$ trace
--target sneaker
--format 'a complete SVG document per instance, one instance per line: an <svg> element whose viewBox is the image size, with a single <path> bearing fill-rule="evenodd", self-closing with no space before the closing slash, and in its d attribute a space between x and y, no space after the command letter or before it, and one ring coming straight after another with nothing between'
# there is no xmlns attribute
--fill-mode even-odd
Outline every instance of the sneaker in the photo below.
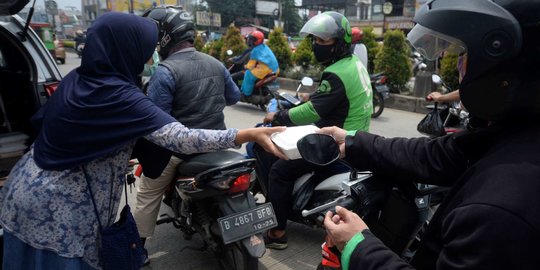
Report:
<svg viewBox="0 0 540 270"><path fill-rule="evenodd" d="M142 256L143 256L143 266L148 265L150 263L150 259L148 255L148 251L145 249L144 248L144 252Z"/></svg>
<svg viewBox="0 0 540 270"><path fill-rule="evenodd" d="M288 240L286 234L279 238L272 238L268 236L268 230L263 236L265 243L266 248L274 249L279 250L283 250L287 248L288 246L287 241L288 243Z"/></svg>

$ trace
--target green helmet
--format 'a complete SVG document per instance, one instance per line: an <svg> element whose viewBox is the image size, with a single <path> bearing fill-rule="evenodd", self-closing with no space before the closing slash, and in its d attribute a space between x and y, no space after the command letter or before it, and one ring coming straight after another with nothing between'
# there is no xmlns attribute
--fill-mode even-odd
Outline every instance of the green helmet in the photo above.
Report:
<svg viewBox="0 0 540 270"><path fill-rule="evenodd" d="M329 11L317 15L313 17L304 25L300 31L300 36L305 37L311 35L327 40L333 38L337 39L336 46L336 54L337 58L341 58L350 54L350 47L352 39L352 31L349 22L345 16L337 12Z"/></svg>

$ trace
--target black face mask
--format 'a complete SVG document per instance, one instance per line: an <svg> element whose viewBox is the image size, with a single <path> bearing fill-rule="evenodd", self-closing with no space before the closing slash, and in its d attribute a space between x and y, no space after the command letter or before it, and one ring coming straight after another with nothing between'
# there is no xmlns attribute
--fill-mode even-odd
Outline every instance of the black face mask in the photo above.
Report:
<svg viewBox="0 0 540 270"><path fill-rule="evenodd" d="M315 43L313 43L313 51L316 59L319 63L323 63L327 62L331 59L333 58L334 54L333 49L335 45L336 44L328 45L322 45Z"/></svg>

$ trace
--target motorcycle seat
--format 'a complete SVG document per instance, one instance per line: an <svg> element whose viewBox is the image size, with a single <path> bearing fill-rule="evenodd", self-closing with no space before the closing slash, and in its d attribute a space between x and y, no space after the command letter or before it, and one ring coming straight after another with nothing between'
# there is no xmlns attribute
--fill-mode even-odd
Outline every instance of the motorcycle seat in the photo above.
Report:
<svg viewBox="0 0 540 270"><path fill-rule="evenodd" d="M277 78L277 74L275 73L269 73L266 77L256 82L255 87L255 88L259 88L263 86L276 80Z"/></svg>
<svg viewBox="0 0 540 270"><path fill-rule="evenodd" d="M185 176L187 177L191 176L195 176L200 173L210 169L224 166L245 159L244 155L240 153L233 151L227 150L222 151L213 152L196 155L184 160L180 163L176 169L177 175Z"/></svg>

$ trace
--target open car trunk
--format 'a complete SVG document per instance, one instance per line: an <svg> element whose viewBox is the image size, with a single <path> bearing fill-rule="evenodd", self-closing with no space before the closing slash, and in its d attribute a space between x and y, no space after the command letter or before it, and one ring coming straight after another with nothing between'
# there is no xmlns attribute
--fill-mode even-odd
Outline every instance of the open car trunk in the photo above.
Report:
<svg viewBox="0 0 540 270"><path fill-rule="evenodd" d="M40 108L40 102L36 95L37 91L36 86L37 74L35 65L33 61L28 61L29 57L28 52L21 48L20 43L14 35L0 28L0 83L0 125L0 187L9 173L9 172L18 159L24 154L35 138L35 131L31 125L30 118Z"/></svg>

